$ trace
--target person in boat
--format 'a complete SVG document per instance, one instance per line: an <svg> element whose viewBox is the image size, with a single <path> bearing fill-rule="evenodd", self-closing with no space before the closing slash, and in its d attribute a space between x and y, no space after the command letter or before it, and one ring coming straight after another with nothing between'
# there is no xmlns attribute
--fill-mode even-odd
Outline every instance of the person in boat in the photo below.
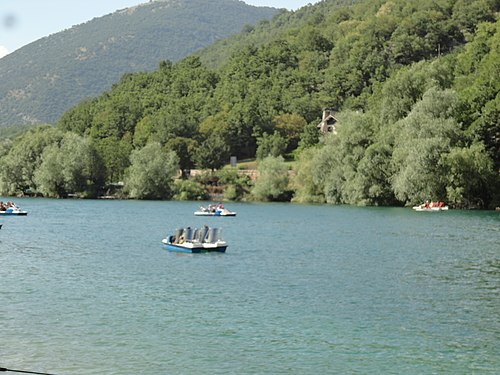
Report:
<svg viewBox="0 0 500 375"><path fill-rule="evenodd" d="M10 211L19 210L19 208L11 201L9 201L5 203L4 202L0 202L0 211Z"/></svg>

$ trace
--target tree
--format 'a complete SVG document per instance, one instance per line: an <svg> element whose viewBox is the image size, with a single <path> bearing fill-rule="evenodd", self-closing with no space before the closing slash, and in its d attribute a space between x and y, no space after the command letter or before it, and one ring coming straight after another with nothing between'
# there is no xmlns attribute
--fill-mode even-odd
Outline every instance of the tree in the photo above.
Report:
<svg viewBox="0 0 500 375"><path fill-rule="evenodd" d="M270 200L288 200L292 197L288 188L289 181L288 172L288 168L284 161L283 157L279 156L278 157L268 156L259 162L258 169L259 175L251 192L251 193L256 199L265 201Z"/></svg>
<svg viewBox="0 0 500 375"><path fill-rule="evenodd" d="M371 98L371 108L379 112L382 122L391 124L407 116L417 102L421 100L424 93L432 87L438 87L442 89L450 88L453 82L453 60L442 58L431 62L422 61L400 69L393 74L385 81L383 85L375 90L375 94Z"/></svg>
<svg viewBox="0 0 500 375"><path fill-rule="evenodd" d="M301 134L302 134L307 124L305 119L301 116L297 114L283 114L274 117L273 122L276 131L286 140L287 146L287 152L295 150L298 146Z"/></svg>
<svg viewBox="0 0 500 375"><path fill-rule="evenodd" d="M66 133L60 144L53 144L45 148L41 157L42 161L34 176L34 180L36 184L36 190L48 197L65 197L70 193L74 193L86 197L96 197L98 189L104 184L104 170L102 162L97 153L90 140L82 137L74 133Z"/></svg>
<svg viewBox="0 0 500 375"><path fill-rule="evenodd" d="M74 132L83 136L87 132L89 131L92 126L93 119L97 108L97 99L88 99L82 101L74 107L64 113L59 120L57 124L58 128L64 131L70 131Z"/></svg>
<svg viewBox="0 0 500 375"><path fill-rule="evenodd" d="M391 37L390 44L393 56L396 63L407 64L425 59L442 52L451 50L457 44L461 42L462 36L457 27L452 23L447 21L449 18L449 14L444 13L439 9L426 9L422 7L412 14L407 16L401 21Z"/></svg>
<svg viewBox="0 0 500 375"><path fill-rule="evenodd" d="M142 148L150 141L153 136L153 126L151 116L147 115L140 120L135 127L133 141L134 146L137 148Z"/></svg>
<svg viewBox="0 0 500 375"><path fill-rule="evenodd" d="M276 157L281 156L286 152L287 146L287 142L285 138L281 136L278 132L274 132L274 134L270 135L266 133L263 134L262 137L258 138L257 141L258 146L256 156L258 160L262 160L268 156Z"/></svg>
<svg viewBox="0 0 500 375"><path fill-rule="evenodd" d="M229 110L227 105L224 105L223 109L213 115L209 116L202 121L198 129L199 133L198 138L200 140L201 146L197 150L193 150L192 156L198 166L205 168L216 169L227 163L230 155L237 155L232 150L232 145L231 141L232 135L229 122Z"/></svg>
<svg viewBox="0 0 500 375"><path fill-rule="evenodd" d="M500 20L493 24L486 23L479 25L476 37L468 44L463 53L459 55L458 60L456 88L460 96L460 110L457 114L457 118L467 126L466 133L474 140L483 143L493 158L496 169L500 168L500 80L496 77L500 76Z"/></svg>
<svg viewBox="0 0 500 375"><path fill-rule="evenodd" d="M333 46L331 41L322 35L321 34L317 27L312 26L314 25L309 24L301 28L299 33L297 39L302 49L317 52L329 52Z"/></svg>
<svg viewBox="0 0 500 375"><path fill-rule="evenodd" d="M324 89L328 92L327 102L322 105L332 108L336 108L345 103L351 108L364 107L364 94L369 94L372 83L384 81L387 76L391 61L390 48L386 47L387 40L396 26L394 19L386 19L380 20L375 17L367 17L366 21L351 25L352 29L346 30L346 34L337 40L330 56L330 65L325 71Z"/></svg>
<svg viewBox="0 0 500 375"><path fill-rule="evenodd" d="M180 102L179 105L171 105L162 108L151 117L152 133L154 133L154 139L162 144L164 144L173 137L181 137L192 138L196 133L199 119L193 118L189 118L187 115L188 111L181 107Z"/></svg>
<svg viewBox="0 0 500 375"><path fill-rule="evenodd" d="M34 174L41 162L41 157L46 147L54 144L58 144L63 138L63 133L59 130L51 126L43 126L37 127L26 132L21 135L14 140L7 154L1 159L0 166L0 193L10 195L23 194L28 188L34 188Z"/></svg>
<svg viewBox="0 0 500 375"><path fill-rule="evenodd" d="M126 170L125 181L125 189L131 198L142 199L166 199L171 198L173 189L173 181L179 170L179 160L175 152L171 151L167 153L163 151L160 143L149 143L143 148L138 150L134 150L131 155L131 166Z"/></svg>
<svg viewBox="0 0 500 375"><path fill-rule="evenodd" d="M306 148L299 153L295 169L296 175L292 182L295 193L293 199L293 201L301 203L311 202L318 203L325 203L325 198L323 192L322 186L314 174L315 168L317 150L312 148Z"/></svg>
<svg viewBox="0 0 500 375"><path fill-rule="evenodd" d="M472 207L487 208L491 203L498 204L499 202L492 202L493 198L499 199L498 194L499 179L494 169L492 160L487 153L482 143L475 143L468 147L457 147L453 148L441 158L440 163L446 172L446 189L448 201L456 206L465 207Z"/></svg>
<svg viewBox="0 0 500 375"><path fill-rule="evenodd" d="M36 171L34 178L36 185L36 189L46 197L65 197L67 194L64 184L64 178L60 161L58 157L59 151L59 147L54 144L46 148L42 156L42 162L40 166Z"/></svg>
<svg viewBox="0 0 500 375"><path fill-rule="evenodd" d="M478 24L482 21L489 21L493 22L495 19L495 11L498 11L498 2L483 0L457 0L454 5L453 10L453 20L468 40L474 33Z"/></svg>
<svg viewBox="0 0 500 375"><path fill-rule="evenodd" d="M139 98L131 93L124 93L120 92L97 103L97 110L93 118L92 125L88 132L91 137L95 139L111 137L118 139L122 139L126 133L132 134L137 123L142 116L142 110Z"/></svg>
<svg viewBox="0 0 500 375"><path fill-rule="evenodd" d="M305 126L302 133L301 134L299 144L298 143L299 152L307 148L317 145L320 139L320 134L318 130L317 125L316 123L312 123Z"/></svg>
<svg viewBox="0 0 500 375"><path fill-rule="evenodd" d="M418 203L430 198L442 200L446 200L446 172L439 162L443 154L448 153L451 147L456 145L460 137L459 126L451 116L458 103L456 93L451 90L441 90L432 88L425 93L423 98L413 109L407 117L398 123L397 133L393 154L393 164L395 172L391 179L395 195L400 201L410 204Z"/></svg>
<svg viewBox="0 0 500 375"><path fill-rule="evenodd" d="M126 169L130 164L130 154L133 148L130 142L126 139L119 140L114 137L107 137L107 138L92 140L98 152L100 157L103 161L105 169L106 182L118 182L122 180Z"/></svg>
<svg viewBox="0 0 500 375"><path fill-rule="evenodd" d="M366 205L391 205L397 203L390 183L390 177L392 174L392 167L391 163L392 153L392 147L385 143L375 143L367 147L362 158L357 167L356 180L356 184L358 191L358 200L354 203Z"/></svg>
<svg viewBox="0 0 500 375"><path fill-rule="evenodd" d="M366 204L367 199L366 182L358 170L360 162L364 158L366 149L372 144L375 125L371 116L362 113L351 111L346 111L338 114L339 124L337 134L330 134L323 137L322 142L317 148L313 148L311 167L312 182L322 193L327 203ZM306 181L299 181L307 186L310 182ZM303 175L307 178L307 174Z"/></svg>
<svg viewBox="0 0 500 375"><path fill-rule="evenodd" d="M206 168L214 170L219 168L228 162L230 154L230 149L223 139L216 136L212 135L204 141L202 143L196 152L195 158L197 166L201 168Z"/></svg>
<svg viewBox="0 0 500 375"><path fill-rule="evenodd" d="M196 152L199 148L199 145L197 141L193 139L182 137L177 137L166 142L165 148L166 150L170 150L175 152L179 159L179 165L181 169L183 177L185 177L185 172L188 171L194 167L195 161L194 162Z"/></svg>
<svg viewBox="0 0 500 375"><path fill-rule="evenodd" d="M211 135L214 135L227 141L226 137L228 136L229 124L228 125L229 117L229 110L226 104L223 109L215 114L207 117L200 124L198 131L203 139L204 139Z"/></svg>

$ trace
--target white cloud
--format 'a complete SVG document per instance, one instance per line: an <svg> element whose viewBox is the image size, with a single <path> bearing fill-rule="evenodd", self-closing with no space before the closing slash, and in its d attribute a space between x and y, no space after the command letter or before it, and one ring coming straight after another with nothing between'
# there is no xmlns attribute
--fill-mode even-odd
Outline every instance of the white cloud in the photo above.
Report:
<svg viewBox="0 0 500 375"><path fill-rule="evenodd" d="M0 58L1 58L8 54L10 52L5 47L0 45Z"/></svg>

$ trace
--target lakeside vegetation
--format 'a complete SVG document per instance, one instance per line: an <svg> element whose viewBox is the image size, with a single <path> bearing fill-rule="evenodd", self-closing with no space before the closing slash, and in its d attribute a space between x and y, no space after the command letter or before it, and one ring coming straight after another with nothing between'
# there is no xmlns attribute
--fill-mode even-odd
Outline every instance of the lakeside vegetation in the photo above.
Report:
<svg viewBox="0 0 500 375"><path fill-rule="evenodd" d="M284 200L363 205L412 205L428 199L444 201L455 207L493 208L500 205L500 79L500 2L496 0L392 0L362 1L350 6L339 6L342 2L331 0L304 7L296 12L282 12L271 21L246 30L230 49L235 51L215 68L203 63L203 57L191 56L177 63L162 61L154 72L127 74L106 94L83 101L65 113L55 125L35 128L0 144L0 194L17 195L29 190L56 198L75 193L83 197L96 197L111 183L123 180L125 196L141 199L203 199L218 186L226 187L222 193L228 199ZM224 166L233 155L240 159L257 158L259 177L253 181ZM317 128L324 108L334 110L338 121L336 134L320 135ZM257 44L247 42L254 34L273 33L272 25L279 25L279 37ZM178 178L178 170L187 171L194 168L211 170L215 173L188 180L186 172ZM285 159L294 159L292 176Z"/></svg>

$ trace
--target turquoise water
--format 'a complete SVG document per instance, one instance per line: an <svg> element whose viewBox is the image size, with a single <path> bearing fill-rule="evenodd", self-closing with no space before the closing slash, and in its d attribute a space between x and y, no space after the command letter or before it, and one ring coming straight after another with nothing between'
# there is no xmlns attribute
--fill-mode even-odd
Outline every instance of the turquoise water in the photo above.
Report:
<svg viewBox="0 0 500 375"><path fill-rule="evenodd" d="M366 208L281 204L226 204L239 215L234 218L202 218L193 216L199 202L161 202L19 199L15 202L30 213L25 217L0 217L0 338L0 367L49 372L62 375L79 374L441 374L499 374L500 364L500 213L456 211L430 213L401 208ZM161 248L161 238L178 226L200 226L205 224L221 226L229 246L226 254L170 254Z"/></svg>

